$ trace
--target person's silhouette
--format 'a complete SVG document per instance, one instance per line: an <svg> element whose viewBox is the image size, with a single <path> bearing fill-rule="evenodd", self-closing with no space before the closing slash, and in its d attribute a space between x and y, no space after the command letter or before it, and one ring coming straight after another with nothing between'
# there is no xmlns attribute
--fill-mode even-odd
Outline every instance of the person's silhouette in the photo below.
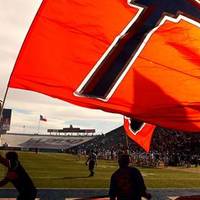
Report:
<svg viewBox="0 0 200 200"><path fill-rule="evenodd" d="M117 200L141 200L142 196L148 199L151 199L151 194L147 193L143 178L140 172L137 168L133 167L129 167L129 156L124 154L119 157L118 161L119 165L119 169L113 173L112 177L111 178L109 194L110 200L115 200L117 197Z"/></svg>
<svg viewBox="0 0 200 200"><path fill-rule="evenodd" d="M7 167L8 169L6 176L0 181L0 188L9 182L11 182L17 190L19 194L17 198L17 200L34 200L36 196L37 192L37 191L30 177L20 163L18 159L18 156L16 152L10 152L6 153L6 158L5 158L0 155L0 163Z"/></svg>
<svg viewBox="0 0 200 200"><path fill-rule="evenodd" d="M95 163L97 166L97 157L96 153L92 150L91 151L86 162L86 164L87 166L89 162L89 164L88 168L90 172L89 177L92 176L94 176L94 169Z"/></svg>

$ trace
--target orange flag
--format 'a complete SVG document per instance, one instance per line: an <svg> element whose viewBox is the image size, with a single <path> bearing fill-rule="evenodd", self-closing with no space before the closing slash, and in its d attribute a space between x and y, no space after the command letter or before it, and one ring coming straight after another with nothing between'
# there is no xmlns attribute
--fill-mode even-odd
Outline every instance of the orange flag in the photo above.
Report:
<svg viewBox="0 0 200 200"><path fill-rule="evenodd" d="M154 130L155 130L156 126L136 120L125 117L124 118L124 128L126 132L126 133L129 137L130 138L138 144L147 152L149 152L152 138Z"/></svg>
<svg viewBox="0 0 200 200"><path fill-rule="evenodd" d="M129 117L133 117L149 123L180 130L191 131L199 131L200 125L200 81L199 77L200 71L200 30L199 26L200 15L199 2L194 0L181 0L169 1L151 0L147 1L141 0L130 2L123 0L86 0L82 1L76 0L65 1L61 0L44 0L35 18L22 47L9 82L9 87L35 91L81 106L122 114Z"/></svg>

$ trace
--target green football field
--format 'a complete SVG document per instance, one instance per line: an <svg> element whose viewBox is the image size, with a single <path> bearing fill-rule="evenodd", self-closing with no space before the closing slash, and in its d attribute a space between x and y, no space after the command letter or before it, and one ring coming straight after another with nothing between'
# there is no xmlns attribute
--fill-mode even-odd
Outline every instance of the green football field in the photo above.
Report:
<svg viewBox="0 0 200 200"><path fill-rule="evenodd" d="M36 154L33 152L19 152L19 158L22 164L26 170L32 178L37 188L108 188L111 175L117 168L117 163L112 161L107 161L99 160L96 169L96 173L94 177L88 177L89 173L84 158L78 159L78 157L72 155L60 153L42 153ZM174 168L169 168L156 169L152 168L140 168L144 178L146 184L148 188L200 188L200 167L196 168L195 167L191 168ZM1 178L6 173L6 169L1 166L0 171ZM11 187L11 185L7 185L6 187ZM5 155L5 152L1 153Z"/></svg>

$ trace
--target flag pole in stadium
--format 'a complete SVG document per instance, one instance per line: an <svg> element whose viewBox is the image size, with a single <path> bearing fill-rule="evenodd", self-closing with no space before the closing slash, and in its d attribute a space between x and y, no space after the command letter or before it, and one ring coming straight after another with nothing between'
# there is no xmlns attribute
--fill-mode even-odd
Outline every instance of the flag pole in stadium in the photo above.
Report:
<svg viewBox="0 0 200 200"><path fill-rule="evenodd" d="M126 152L129 156L130 151L129 150L129 143L127 134L125 134L126 144Z"/></svg>
<svg viewBox="0 0 200 200"><path fill-rule="evenodd" d="M41 119L39 117L38 128L38 133L39 135L40 127L40 121Z"/></svg>
<svg viewBox="0 0 200 200"><path fill-rule="evenodd" d="M5 102L7 96L8 90L8 86L7 85L5 96L4 94L3 102L1 99L0 102L1 100L0 105L0 121L2 118L3 110Z"/></svg>
<svg viewBox="0 0 200 200"><path fill-rule="evenodd" d="M0 100L0 110L1 114L3 112L1 111L3 106L2 103L4 101ZM0 119L1 121L1 116Z"/></svg>
<svg viewBox="0 0 200 200"><path fill-rule="evenodd" d="M3 124L3 110L4 106L8 91L8 84L6 90L3 100L4 101L0 100L0 144L2 147L2 136L1 131ZM3 150L3 154L5 154L5 150ZM5 167L4 170L4 174L6 170L6 169Z"/></svg>
<svg viewBox="0 0 200 200"><path fill-rule="evenodd" d="M0 100L0 129L2 125L3 111L4 106L8 91L8 84L6 90L3 100L4 101ZM1 136L1 132L0 134Z"/></svg>

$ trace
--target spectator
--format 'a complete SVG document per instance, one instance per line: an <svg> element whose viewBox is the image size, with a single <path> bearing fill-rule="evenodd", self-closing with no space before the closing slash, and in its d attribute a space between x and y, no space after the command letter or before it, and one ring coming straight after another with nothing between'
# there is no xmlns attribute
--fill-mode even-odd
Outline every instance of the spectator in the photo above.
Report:
<svg viewBox="0 0 200 200"><path fill-rule="evenodd" d="M133 161L132 160L133 164L139 166L152 167L177 166L185 166L189 167L194 165L196 167L200 165L200 134L196 134L188 133L157 127L155 130L151 145L150 153L145 153L143 149L138 146L133 140L129 140L129 151ZM72 148L72 151L76 151L78 147L84 156L83 152L88 152L89 149L94 149L97 153L99 159L109 159L116 160L118 155L124 152L126 145L126 139L123 127L120 127L104 135L97 136L92 140L78 146Z"/></svg>
<svg viewBox="0 0 200 200"><path fill-rule="evenodd" d="M129 156L127 155L121 155L118 160L119 168L111 177L110 188L109 192L110 200L115 200L117 197L117 200L141 200L142 196L148 199L152 199L150 194L146 192L146 187L142 176L138 169L137 169L133 167L129 167Z"/></svg>

